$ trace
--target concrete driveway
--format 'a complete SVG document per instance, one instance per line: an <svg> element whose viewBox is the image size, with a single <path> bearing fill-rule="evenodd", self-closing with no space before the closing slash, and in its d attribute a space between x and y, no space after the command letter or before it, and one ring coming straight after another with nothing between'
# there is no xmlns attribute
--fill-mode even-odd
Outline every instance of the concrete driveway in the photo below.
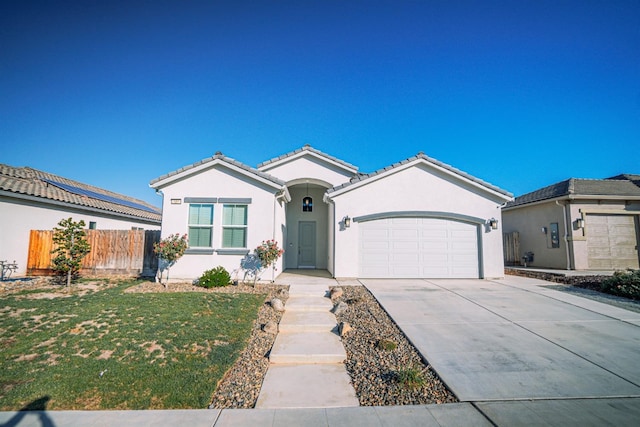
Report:
<svg viewBox="0 0 640 427"><path fill-rule="evenodd" d="M552 283L513 275L500 280L400 280L364 279L360 280L372 293L460 400L477 402L501 400L640 397L640 314L544 287Z"/></svg>

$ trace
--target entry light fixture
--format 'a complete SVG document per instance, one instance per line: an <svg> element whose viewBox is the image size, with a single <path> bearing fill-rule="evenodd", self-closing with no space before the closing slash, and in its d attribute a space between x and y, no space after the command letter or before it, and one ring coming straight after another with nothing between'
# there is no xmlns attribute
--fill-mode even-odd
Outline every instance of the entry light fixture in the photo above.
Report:
<svg viewBox="0 0 640 427"><path fill-rule="evenodd" d="M494 218L492 218L488 220L488 223L491 228L491 229L496 230L498 227L498 220Z"/></svg>
<svg viewBox="0 0 640 427"><path fill-rule="evenodd" d="M345 228L349 228L351 224L351 218L349 216L345 216L343 219L343 223Z"/></svg>
<svg viewBox="0 0 640 427"><path fill-rule="evenodd" d="M583 218L580 218L576 219L576 225L578 229L580 229L584 228L584 220Z"/></svg>

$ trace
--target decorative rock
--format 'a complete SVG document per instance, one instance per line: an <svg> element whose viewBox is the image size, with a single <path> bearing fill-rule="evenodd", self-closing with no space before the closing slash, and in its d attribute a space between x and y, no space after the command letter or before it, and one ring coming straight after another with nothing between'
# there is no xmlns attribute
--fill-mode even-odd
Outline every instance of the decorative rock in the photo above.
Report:
<svg viewBox="0 0 640 427"><path fill-rule="evenodd" d="M349 332L353 329L349 323L347 322L341 322L339 326L339 334L342 338L343 337Z"/></svg>
<svg viewBox="0 0 640 427"><path fill-rule="evenodd" d="M338 298L342 296L344 292L342 288L338 287L334 287L336 288L332 288L330 292L330 297L332 300Z"/></svg>
<svg viewBox="0 0 640 427"><path fill-rule="evenodd" d="M272 334L277 334L278 330L278 325L273 321L269 321L263 326L263 330L265 333Z"/></svg>
<svg viewBox="0 0 640 427"><path fill-rule="evenodd" d="M271 298L270 304L274 310L280 312L284 311L284 305L282 301L278 298L273 298L272 300Z"/></svg>
<svg viewBox="0 0 640 427"><path fill-rule="evenodd" d="M348 305L345 302L341 301L334 305L332 311L336 316L342 315L348 309Z"/></svg>

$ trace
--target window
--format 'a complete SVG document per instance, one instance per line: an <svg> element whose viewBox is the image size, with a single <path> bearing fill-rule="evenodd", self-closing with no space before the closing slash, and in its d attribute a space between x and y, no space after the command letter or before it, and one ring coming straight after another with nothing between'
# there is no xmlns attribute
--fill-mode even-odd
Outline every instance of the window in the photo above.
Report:
<svg viewBox="0 0 640 427"><path fill-rule="evenodd" d="M90 221L89 224L89 229L94 230L96 229L97 225L98 224L94 221Z"/></svg>
<svg viewBox="0 0 640 427"><path fill-rule="evenodd" d="M222 248L245 248L247 239L247 205L225 204L223 205L222 234Z"/></svg>
<svg viewBox="0 0 640 427"><path fill-rule="evenodd" d="M304 197L302 202L303 212L312 212L313 206L313 199L309 196L305 196L307 197Z"/></svg>
<svg viewBox="0 0 640 427"><path fill-rule="evenodd" d="M212 247L213 215L213 204L190 204L189 208L188 231L189 247Z"/></svg>
<svg viewBox="0 0 640 427"><path fill-rule="evenodd" d="M558 223L551 223L550 226L551 248L559 248L560 246L559 230L559 226Z"/></svg>

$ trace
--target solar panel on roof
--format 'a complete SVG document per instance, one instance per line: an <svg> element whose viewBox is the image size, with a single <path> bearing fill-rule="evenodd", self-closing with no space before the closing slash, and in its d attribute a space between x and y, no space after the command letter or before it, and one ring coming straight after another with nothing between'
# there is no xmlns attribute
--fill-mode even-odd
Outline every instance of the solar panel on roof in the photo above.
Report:
<svg viewBox="0 0 640 427"><path fill-rule="evenodd" d="M103 201L121 205L136 209L138 209L153 213L157 213L155 210L147 206L134 202L113 196L108 195L85 189L75 186L48 179L43 179L43 181L69 192L82 196L86 196Z"/></svg>

